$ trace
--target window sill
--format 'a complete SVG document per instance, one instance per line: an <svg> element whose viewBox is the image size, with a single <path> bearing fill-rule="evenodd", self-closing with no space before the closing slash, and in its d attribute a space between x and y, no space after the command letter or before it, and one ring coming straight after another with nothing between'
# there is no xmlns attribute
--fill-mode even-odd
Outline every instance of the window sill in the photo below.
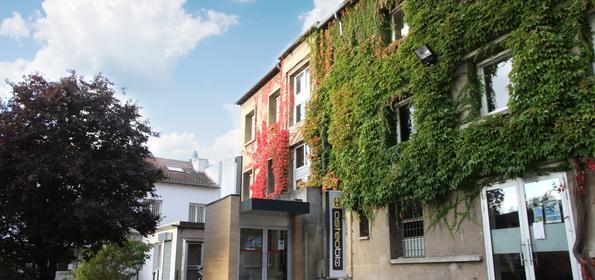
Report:
<svg viewBox="0 0 595 280"><path fill-rule="evenodd" d="M483 122L486 118L494 116L503 115L507 115L510 113L508 107L506 107L499 110L490 112L491 113L485 113L481 115L476 119L465 123L461 125L460 126L460 130L465 129L474 124L477 124Z"/></svg>
<svg viewBox="0 0 595 280"><path fill-rule="evenodd" d="M246 147L255 142L255 138L254 138L249 141L245 143L244 142L244 147Z"/></svg>
<svg viewBox="0 0 595 280"><path fill-rule="evenodd" d="M371 238L368 236L363 236L356 238L361 241L362 240L368 240Z"/></svg>
<svg viewBox="0 0 595 280"><path fill-rule="evenodd" d="M390 264L421 264L442 263L448 263L471 262L478 262L482 261L482 255L462 255L460 256L451 256L429 257L407 258L390 259Z"/></svg>

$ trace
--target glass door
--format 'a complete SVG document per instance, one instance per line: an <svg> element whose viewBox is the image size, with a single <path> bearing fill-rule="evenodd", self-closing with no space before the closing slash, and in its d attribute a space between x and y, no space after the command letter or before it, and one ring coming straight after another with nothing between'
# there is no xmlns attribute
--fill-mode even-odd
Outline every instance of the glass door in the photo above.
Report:
<svg viewBox="0 0 595 280"><path fill-rule="evenodd" d="M287 262L288 260L287 255L288 237L287 230L275 230L269 229L267 239L267 265L266 280L287 280Z"/></svg>
<svg viewBox="0 0 595 280"><path fill-rule="evenodd" d="M243 228L240 231L239 278L241 280L288 280L288 231L276 229L255 229Z"/></svg>
<svg viewBox="0 0 595 280"><path fill-rule="evenodd" d="M242 228L240 232L239 276L239 280L263 280L263 229L252 229Z"/></svg>
<svg viewBox="0 0 595 280"><path fill-rule="evenodd" d="M565 177L561 174L557 176L542 177L531 180L510 180L505 183L486 188L482 194L482 207L488 267L488 273L490 279L501 280L514 280L527 279L532 280L569 279L579 279L577 264L569 251L573 242L572 227L569 211L568 195L565 189Z"/></svg>

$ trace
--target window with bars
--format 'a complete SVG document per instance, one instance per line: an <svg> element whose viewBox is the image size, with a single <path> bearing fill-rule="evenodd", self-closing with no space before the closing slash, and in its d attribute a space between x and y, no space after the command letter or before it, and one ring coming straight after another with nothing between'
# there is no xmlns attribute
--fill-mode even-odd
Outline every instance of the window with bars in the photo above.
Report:
<svg viewBox="0 0 595 280"><path fill-rule="evenodd" d="M152 199L147 199L147 206L150 212L154 215L158 217L160 217L161 212L162 200Z"/></svg>
<svg viewBox="0 0 595 280"><path fill-rule="evenodd" d="M389 208L389 223L390 236L391 258L425 257L425 251L424 229L423 216L423 212L421 204L417 202L409 202L405 203L392 204Z"/></svg>
<svg viewBox="0 0 595 280"><path fill-rule="evenodd" d="M189 222L204 223L205 221L205 204L191 203L189 205L189 213L188 220Z"/></svg>

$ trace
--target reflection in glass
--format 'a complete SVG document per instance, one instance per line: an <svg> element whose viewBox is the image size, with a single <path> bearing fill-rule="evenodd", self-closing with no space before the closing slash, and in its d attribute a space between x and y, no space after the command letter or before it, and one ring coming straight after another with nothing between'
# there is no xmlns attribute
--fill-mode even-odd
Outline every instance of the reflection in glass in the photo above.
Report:
<svg viewBox="0 0 595 280"><path fill-rule="evenodd" d="M242 228L240 232L240 242L239 279L244 280L262 280L262 251L263 241L262 243L263 231L260 229L248 229Z"/></svg>
<svg viewBox="0 0 595 280"><path fill-rule="evenodd" d="M522 280L526 279L525 269L521 264L520 253L513 253L511 254L504 254L494 255L494 263L496 280Z"/></svg>
<svg viewBox="0 0 595 280"><path fill-rule="evenodd" d="M199 271L202 264L202 243L188 243L187 248L187 261L186 259L187 267L187 273L186 280L194 280L199 278Z"/></svg>
<svg viewBox="0 0 595 280"><path fill-rule="evenodd" d="M267 280L287 280L287 255L288 239L288 235L286 230L268 230L267 269Z"/></svg>
<svg viewBox="0 0 595 280"><path fill-rule="evenodd" d="M541 280L569 280L573 279L569 253L567 243L567 239L564 224L564 216L560 191L561 181L557 178L553 178L525 184L524 188L528 219L530 230L533 255L533 261L536 279ZM539 228L543 229L541 236L535 232Z"/></svg>
<svg viewBox="0 0 595 280"><path fill-rule="evenodd" d="M484 81L487 104L487 113L505 108L507 106L509 98L508 90L508 86L510 83L509 74L512 69L512 58L507 58L502 60L501 60L483 67Z"/></svg>
<svg viewBox="0 0 595 280"><path fill-rule="evenodd" d="M516 190L514 186L487 191L487 196L490 226L491 229L515 228L520 226L519 225L518 206Z"/></svg>

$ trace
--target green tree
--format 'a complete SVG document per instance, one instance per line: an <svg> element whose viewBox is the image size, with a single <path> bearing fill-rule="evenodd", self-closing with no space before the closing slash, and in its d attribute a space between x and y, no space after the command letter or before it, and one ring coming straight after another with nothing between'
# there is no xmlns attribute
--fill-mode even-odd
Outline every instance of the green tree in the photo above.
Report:
<svg viewBox="0 0 595 280"><path fill-rule="evenodd" d="M100 74L88 82L74 73L55 82L47 81L40 75L30 75L22 82L12 85L13 96L4 103L0 102L0 268L0 279L54 279L58 262L70 262L74 257L72 253L74 248L90 248L99 249L104 244L112 242L120 243L125 240L130 230L134 229L143 235L151 233L155 230L157 219L148 209L143 198L154 193L154 182L162 178L162 172L147 162L151 155L146 145L148 138L155 134L140 116L138 105L128 102L122 103L116 97L110 81Z"/></svg>
<svg viewBox="0 0 595 280"><path fill-rule="evenodd" d="M106 245L88 260L82 262L80 266L74 272L75 280L125 280L130 279L137 273L137 269L143 264L148 257L147 252L150 250L151 246L140 241L128 240L121 244L110 244Z"/></svg>

